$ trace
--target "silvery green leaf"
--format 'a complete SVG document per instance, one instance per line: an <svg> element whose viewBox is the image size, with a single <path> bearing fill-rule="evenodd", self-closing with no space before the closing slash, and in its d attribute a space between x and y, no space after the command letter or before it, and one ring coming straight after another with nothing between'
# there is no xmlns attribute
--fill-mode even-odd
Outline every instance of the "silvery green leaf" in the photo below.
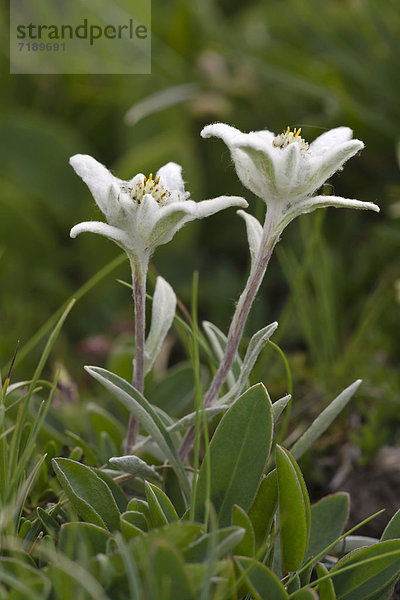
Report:
<svg viewBox="0 0 400 600"><path fill-rule="evenodd" d="M153 298L151 323L150 330L145 343L145 349L146 361L145 372L148 373L151 369L174 319L176 307L176 296L172 288L168 282L161 277L157 277L155 290Z"/></svg>
<svg viewBox="0 0 400 600"><path fill-rule="evenodd" d="M155 471L155 467L148 465L145 461L134 455L124 455L126 456L115 457L111 457L108 462L120 470L140 478L161 481L159 474Z"/></svg>
<svg viewBox="0 0 400 600"><path fill-rule="evenodd" d="M152 405L135 388L122 378L106 370L99 367L89 366L85 366L85 370L126 406L142 426L149 433L171 463L176 473L186 497L190 496L190 488L186 473L171 438L162 421Z"/></svg>
<svg viewBox="0 0 400 600"><path fill-rule="evenodd" d="M256 218L243 210L240 210L236 212L240 216L245 220L248 240L251 258L251 263L253 264L258 254L262 240L263 230L262 226Z"/></svg>
<svg viewBox="0 0 400 600"><path fill-rule="evenodd" d="M349 386L330 403L314 421L311 425L295 443L290 450L290 452L297 461L326 430L337 416L346 406L361 383L362 380L359 379Z"/></svg>
<svg viewBox="0 0 400 600"><path fill-rule="evenodd" d="M227 341L226 335L214 324L208 321L203 321L203 327L211 346L215 356L219 362L221 361L224 355ZM242 362L237 352L232 367L227 376L226 381L229 388L231 388L235 383L240 373L242 366Z"/></svg>
<svg viewBox="0 0 400 600"><path fill-rule="evenodd" d="M273 322L253 335L249 343L239 376L234 385L225 395L218 399L218 404L231 404L243 391L247 384L248 378L261 351L278 326L278 322Z"/></svg>
<svg viewBox="0 0 400 600"><path fill-rule="evenodd" d="M272 404L272 411L274 424L276 423L283 411L286 407L289 401L290 401L291 395L287 395L283 397L282 397Z"/></svg>

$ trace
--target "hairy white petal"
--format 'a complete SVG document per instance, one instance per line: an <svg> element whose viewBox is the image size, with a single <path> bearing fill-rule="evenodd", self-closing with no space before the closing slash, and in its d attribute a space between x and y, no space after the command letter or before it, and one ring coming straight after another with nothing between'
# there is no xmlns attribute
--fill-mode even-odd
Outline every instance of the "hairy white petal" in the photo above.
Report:
<svg viewBox="0 0 400 600"><path fill-rule="evenodd" d="M222 139L229 147L238 136L242 136L243 134L239 129L223 123L216 123L204 127L201 132L201 137L205 138L214 137L218 137Z"/></svg>
<svg viewBox="0 0 400 600"><path fill-rule="evenodd" d="M81 177L88 187L101 211L107 216L109 209L108 205L109 199L110 187L120 181L113 176L107 168L92 157L88 155L77 154L71 157L69 161L77 174Z"/></svg>
<svg viewBox="0 0 400 600"><path fill-rule="evenodd" d="M174 320L176 308L176 296L173 289L167 281L159 276L157 278L155 290L153 297L151 324L149 333L145 343L146 367L146 374L150 371L159 352L167 334Z"/></svg>
<svg viewBox="0 0 400 600"><path fill-rule="evenodd" d="M304 165L300 165L301 159L301 152L299 144L293 143L282 149L276 149L280 154L280 160L276 161L275 174L278 189L281 195L285 196L289 195L299 179L299 169Z"/></svg>
<svg viewBox="0 0 400 600"><path fill-rule="evenodd" d="M157 171L156 178L160 177L160 182L162 186L166 189L170 191L176 190L180 192L184 193L184 182L182 176L182 167L174 162L169 162Z"/></svg>
<svg viewBox="0 0 400 600"><path fill-rule="evenodd" d="M309 213L319 208L331 207L342 208L348 208L366 210L372 210L376 212L380 211L379 206L370 202L366 202L334 196L315 196L302 201L294 205L290 212L286 213L283 219L278 225L277 229L282 230L295 218L299 215Z"/></svg>
<svg viewBox="0 0 400 600"><path fill-rule="evenodd" d="M335 173L342 168L344 163L360 151L365 145L359 140L351 140L335 146L316 156L310 156L310 163L311 171L307 179L304 189L300 186L300 191L309 194L313 193L321 187L321 185Z"/></svg>
<svg viewBox="0 0 400 600"><path fill-rule="evenodd" d="M312 154L323 152L327 150L334 145L338 145L348 141L352 138L353 132L350 128L341 126L343 127L338 127L325 132L314 140L310 145L310 149L309 149Z"/></svg>
<svg viewBox="0 0 400 600"><path fill-rule="evenodd" d="M83 222L74 226L70 231L70 235L73 239L83 232L87 232L99 234L111 240L124 249L129 249L129 238L125 232L118 228L102 222L91 221L87 222Z"/></svg>
<svg viewBox="0 0 400 600"><path fill-rule="evenodd" d="M232 157L235 164L236 171L239 178L243 185L249 189L256 195L268 203L268 200L277 196L276 172L276 166L273 157L273 152L269 153L249 145L243 145L239 147L233 146L231 150Z"/></svg>
<svg viewBox="0 0 400 600"><path fill-rule="evenodd" d="M236 207L247 208L248 204L246 200L241 197L233 196L222 196L211 199L202 201L197 203L193 202L192 213L195 218L204 218L212 215L220 211L230 207Z"/></svg>

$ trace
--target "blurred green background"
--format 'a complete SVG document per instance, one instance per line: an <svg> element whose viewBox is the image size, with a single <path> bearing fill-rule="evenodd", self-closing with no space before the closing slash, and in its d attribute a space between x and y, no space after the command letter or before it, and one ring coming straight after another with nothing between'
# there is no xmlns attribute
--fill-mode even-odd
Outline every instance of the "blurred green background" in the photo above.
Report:
<svg viewBox="0 0 400 600"><path fill-rule="evenodd" d="M400 126L400 82L398 60L400 53L400 13L398 0L203 0L152 0L152 74L124 76L8 75L8 13L2 8L2 82L0 128L0 365L8 365L18 339L24 344L69 295L120 252L106 240L87 234L73 241L68 237L71 226L83 220L101 217L87 189L67 163L74 153L90 153L122 178L153 172L170 159L183 165L187 187L196 201L222 194L243 195L249 202L251 212L261 218L264 206L238 182L228 152L222 142L200 139L199 132L207 122L225 121L245 131L267 128L278 133L288 126L301 128L308 142L327 129L341 125L350 126L367 147L328 183L337 195L379 203L381 214L332 209L301 217L284 232L251 317L246 334L276 319L281 323L276 339L288 356L294 376L295 412L317 414L325 402L359 376L365 380L357 401L357 431L352 435L368 460L382 443L395 443L400 423L399 329L400 303L400 198L399 167L396 155ZM188 226L154 255L154 267L172 284L182 301L189 304L192 270L200 271L200 315L225 330L246 276L249 260L244 224L231 210ZM67 321L57 356L77 380L86 361L104 364L121 335L129 334L132 312L128 289L115 281L129 278L128 267L124 263L80 301ZM257 366L255 379L266 381L274 398L286 391L285 372L278 356L267 348ZM17 368L16 377L26 378L38 355L33 351ZM172 354L171 362L183 356L178 346Z"/></svg>

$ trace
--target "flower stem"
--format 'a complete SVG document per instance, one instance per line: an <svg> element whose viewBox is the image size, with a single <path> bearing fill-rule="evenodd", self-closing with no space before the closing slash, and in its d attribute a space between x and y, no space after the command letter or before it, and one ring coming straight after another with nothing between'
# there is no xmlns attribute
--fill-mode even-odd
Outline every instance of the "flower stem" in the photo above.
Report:
<svg viewBox="0 0 400 600"><path fill-rule="evenodd" d="M241 341L245 325L252 305L262 281L275 246L279 238L279 234L273 233L273 219L269 219L267 214L263 235L258 255L253 264L245 287L238 301L229 330L224 355L210 385L204 397L204 408L210 406L219 393L233 362ZM179 452L181 459L184 460L193 445L194 439L194 427L191 427L187 432L181 445Z"/></svg>
<svg viewBox="0 0 400 600"><path fill-rule="evenodd" d="M147 265L141 265L142 268L138 268L131 259L132 276L133 282L133 293L135 313L135 326L134 330L135 346L135 357L133 363L133 373L132 386L142 394L144 390L145 362L145 312L146 290ZM128 430L125 447L126 454L130 453L136 441L139 425L134 416L130 415Z"/></svg>

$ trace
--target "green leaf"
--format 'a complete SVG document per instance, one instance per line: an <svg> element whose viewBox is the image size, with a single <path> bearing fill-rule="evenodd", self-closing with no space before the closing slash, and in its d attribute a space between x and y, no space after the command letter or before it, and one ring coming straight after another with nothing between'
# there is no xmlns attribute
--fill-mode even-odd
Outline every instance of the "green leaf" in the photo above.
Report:
<svg viewBox="0 0 400 600"><path fill-rule="evenodd" d="M108 462L115 468L119 470L124 471L140 478L156 480L161 482L161 476L155 471L155 467L153 465L149 465L140 458L135 455L124 455L126 456L115 457L111 457Z"/></svg>
<svg viewBox="0 0 400 600"><path fill-rule="evenodd" d="M57 478L73 507L82 519L96 525L110 529L111 531L119 529L120 514L114 498L107 484L89 467L66 458L59 458L51 460L53 465Z"/></svg>
<svg viewBox="0 0 400 600"><path fill-rule="evenodd" d="M262 480L254 500L248 513L254 528L256 544L257 548L264 543L270 531L277 505L278 497L278 487L276 469L265 476Z"/></svg>
<svg viewBox="0 0 400 600"><path fill-rule="evenodd" d="M154 600L195 600L195 594L183 561L177 550L171 545L159 541L152 549L150 557L148 584L150 593L149 596Z"/></svg>
<svg viewBox="0 0 400 600"><path fill-rule="evenodd" d="M234 549L245 535L245 530L240 527L232 526L226 528L220 529L203 535L191 543L184 552L184 557L187 562L202 562L206 560L210 552L210 548L212 548L215 560L222 558L229 552Z"/></svg>
<svg viewBox="0 0 400 600"><path fill-rule="evenodd" d="M394 578L385 585L376 593L368 597L368 600L391 600L397 596L393 594L394 587L399 578L397 574Z"/></svg>
<svg viewBox="0 0 400 600"><path fill-rule="evenodd" d="M159 503L156 495L153 490L147 482L145 482L145 488L146 496L149 508L151 524L153 528L156 527L161 527L167 524L168 520Z"/></svg>
<svg viewBox="0 0 400 600"><path fill-rule="evenodd" d="M198 482L195 509L195 519L200 521L204 520L205 503L207 499L207 461L209 461L211 477L210 486L210 500L214 506L221 526L230 525L232 518L232 507L236 504L246 510L250 507L258 488L271 448L273 427L271 403L265 388L262 384L257 384L249 389L234 403L221 420L214 434L201 467Z"/></svg>
<svg viewBox="0 0 400 600"><path fill-rule="evenodd" d="M224 354L227 341L226 335L214 324L208 321L203 321L202 325L206 334L215 356L217 360L217 365L222 359ZM233 387L240 374L242 362L237 352L228 375L227 374L226 382L229 388Z"/></svg>
<svg viewBox="0 0 400 600"><path fill-rule="evenodd" d="M132 511L139 512L143 514L146 520L148 527L150 524L150 513L149 509L148 504L147 502L141 499L137 498L132 498L128 503L127 507L127 511Z"/></svg>
<svg viewBox="0 0 400 600"><path fill-rule="evenodd" d="M297 460L301 457L326 430L334 420L346 406L361 383L361 380L357 380L347 388L329 404L329 406L323 410L306 431L296 442L292 447L290 451L293 457Z"/></svg>
<svg viewBox="0 0 400 600"><path fill-rule="evenodd" d="M153 520L153 507L156 514L160 510L167 523L168 522L178 521L179 518L177 514L173 505L167 495L158 487L146 481L145 484L145 490L149 508L151 516Z"/></svg>
<svg viewBox="0 0 400 600"><path fill-rule="evenodd" d="M319 598L317 594L313 589L309 588L301 588L293 597L294 599L299 600L318 600L318 597Z"/></svg>
<svg viewBox="0 0 400 600"><path fill-rule="evenodd" d="M159 353L166 336L174 320L176 308L176 296L172 288L169 283L159 276L156 281L152 304L151 327L145 342L145 355L146 359L145 368L145 374L151 371L156 358Z"/></svg>
<svg viewBox="0 0 400 600"><path fill-rule="evenodd" d="M118 484L114 481L112 477L100 469L92 469L98 477L104 481L110 490L121 513L127 509L128 499L126 495Z"/></svg>
<svg viewBox="0 0 400 600"><path fill-rule="evenodd" d="M316 556L327 547L340 537L348 518L350 501L348 493L343 492L327 496L311 506L311 528L308 549L305 558L305 560Z"/></svg>
<svg viewBox="0 0 400 600"><path fill-rule="evenodd" d="M280 538L283 567L289 572L297 570L301 565L307 550L310 532L310 507L308 495L302 475L296 463L287 450L277 445L276 450L276 462L278 486L278 493L280 520Z"/></svg>
<svg viewBox="0 0 400 600"><path fill-rule="evenodd" d="M125 539L129 540L133 537L140 535L147 531L148 528L147 521L143 513L136 511L125 511L121 516L121 531Z"/></svg>
<svg viewBox="0 0 400 600"><path fill-rule="evenodd" d="M392 539L400 539L400 510L398 510L389 522L384 531L381 537L381 541L386 541Z"/></svg>
<svg viewBox="0 0 400 600"><path fill-rule="evenodd" d="M143 556L148 556L154 543L161 541L170 544L179 550L185 551L192 543L202 535L204 529L199 524L182 521L177 521L166 525L162 528L154 529L143 535L134 539L131 543L131 547L135 557L141 563Z"/></svg>
<svg viewBox="0 0 400 600"><path fill-rule="evenodd" d="M325 579L318 584L318 593L321 600L336 600L336 597L332 579ZM316 567L317 578L321 578L328 574L328 571L324 565L319 562Z"/></svg>
<svg viewBox="0 0 400 600"><path fill-rule="evenodd" d="M131 385L120 377L101 368L88 366L84 368L90 374L122 402L151 436L168 458L176 472L186 496L190 497L190 489L186 474L177 452L167 431L160 418L149 402Z"/></svg>
<svg viewBox="0 0 400 600"><path fill-rule="evenodd" d="M252 596L257 600L287 600L289 596L279 580L273 572L261 563L251 558L241 557L235 557L235 561L244 577L244 580Z"/></svg>
<svg viewBox="0 0 400 600"><path fill-rule="evenodd" d="M40 507L37 507L37 515L45 530L45 531L55 539L57 537L60 527L58 523L50 514Z"/></svg>
<svg viewBox="0 0 400 600"><path fill-rule="evenodd" d="M82 559L85 555L89 558L96 554L105 553L108 540L112 538L110 532L103 528L91 523L79 522L70 522L61 526L58 545L59 550L72 560L77 560Z"/></svg>
<svg viewBox="0 0 400 600"><path fill-rule="evenodd" d="M279 399L272 404L273 419L274 423L275 424L288 404L291 398L291 395L287 395Z"/></svg>
<svg viewBox="0 0 400 600"><path fill-rule="evenodd" d="M255 553L255 535L251 520L246 512L240 507L234 504L232 522L234 526L240 527L244 529L245 533L242 539L234 549L235 554L243 556L254 557Z"/></svg>
<svg viewBox="0 0 400 600"><path fill-rule="evenodd" d="M338 562L329 573L333 576L334 587L336 594L338 600L358 600L368 598L373 594L381 590L383 593L387 583L400 574L400 540L388 540L363 549L357 550L347 555ZM351 565L355 565L352 569L339 573L340 569Z"/></svg>

